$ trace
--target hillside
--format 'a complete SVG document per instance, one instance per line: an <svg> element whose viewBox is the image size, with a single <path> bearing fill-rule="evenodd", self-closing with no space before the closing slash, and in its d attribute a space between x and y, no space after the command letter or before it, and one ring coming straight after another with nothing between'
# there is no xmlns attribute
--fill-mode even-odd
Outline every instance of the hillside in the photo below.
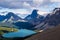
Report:
<svg viewBox="0 0 60 40"><path fill-rule="evenodd" d="M46 29L48 30L41 33L38 33L24 40L60 40L60 25L52 29Z"/></svg>
<svg viewBox="0 0 60 40"><path fill-rule="evenodd" d="M37 29L41 30L45 30L49 28L53 28L58 25L60 24L60 8L56 8L52 10L54 11L52 12L46 16L43 22L36 26L34 27Z"/></svg>
<svg viewBox="0 0 60 40"><path fill-rule="evenodd" d="M12 40L14 39L4 38L1 36L5 33L11 32L15 32L19 30L15 28L4 27L0 27L0 40Z"/></svg>
<svg viewBox="0 0 60 40"><path fill-rule="evenodd" d="M2 33L14 32L15 32L19 30L15 28L10 28L4 27L0 27L0 35L4 34Z"/></svg>
<svg viewBox="0 0 60 40"><path fill-rule="evenodd" d="M1 27L0 26L0 30L12 31L16 32L14 31L18 31L18 29L13 28ZM12 29L13 29L14 30L12 30Z"/></svg>

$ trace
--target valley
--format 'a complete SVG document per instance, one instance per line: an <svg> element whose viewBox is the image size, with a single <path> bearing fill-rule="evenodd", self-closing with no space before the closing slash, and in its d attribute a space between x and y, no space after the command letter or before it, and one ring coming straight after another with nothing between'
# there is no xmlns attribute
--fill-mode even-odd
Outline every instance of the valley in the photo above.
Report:
<svg viewBox="0 0 60 40"><path fill-rule="evenodd" d="M52 35L48 33L48 32L54 33L51 30L54 30L55 33L55 29L57 30L56 28L60 27L60 8L55 8L55 9L53 9L53 12L51 12L51 14L47 14L46 17L43 16L38 14L36 9L32 11L32 14L29 15L25 18L23 19L20 17L13 13L12 12L10 12L4 16L2 15L2 16L0 15L0 17L1 19L0 19L0 38L1 40L35 40L36 37L36 40L40 40L39 38L40 37L39 35L43 35L41 36L43 39L44 33L46 36L47 34ZM45 34L46 32L47 34ZM59 26L58 25L59 25ZM50 31L49 31L50 30ZM47 31L48 31L48 32ZM57 34L56 34L57 35ZM49 36L48 36L49 37ZM38 37L38 38L37 38ZM33 38L34 38L34 39ZM41 40L42 40L42 39Z"/></svg>

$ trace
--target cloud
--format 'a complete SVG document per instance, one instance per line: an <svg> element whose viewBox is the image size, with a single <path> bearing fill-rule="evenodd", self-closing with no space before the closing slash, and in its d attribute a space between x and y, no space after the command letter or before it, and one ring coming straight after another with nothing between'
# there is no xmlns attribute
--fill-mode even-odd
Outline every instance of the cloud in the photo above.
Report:
<svg viewBox="0 0 60 40"><path fill-rule="evenodd" d="M52 2L60 2L60 0L49 0Z"/></svg>
<svg viewBox="0 0 60 40"><path fill-rule="evenodd" d="M21 8L19 7L23 6L21 4L22 3L16 0L0 0L0 5L1 7L10 8ZM21 5L22 6L18 6L20 5Z"/></svg>
<svg viewBox="0 0 60 40"><path fill-rule="evenodd" d="M17 9L21 8L19 9L23 8L30 9L34 7L34 8L41 7L42 6L51 4L55 2L60 2L60 0L0 0L0 7L9 8L13 9Z"/></svg>
<svg viewBox="0 0 60 40"><path fill-rule="evenodd" d="M49 14L47 13L49 12L39 10L38 13L38 14L43 15Z"/></svg>
<svg viewBox="0 0 60 40"><path fill-rule="evenodd" d="M17 9L26 8L30 8L31 7L30 3L31 5L32 0L0 0L0 7L6 8ZM33 5L33 4L32 3L32 5Z"/></svg>
<svg viewBox="0 0 60 40"><path fill-rule="evenodd" d="M45 11L50 11L52 8L55 8L55 7L60 7L60 3L58 3L60 0L0 0L0 9L2 9L2 8L7 8L7 9L5 9L6 10L8 9L10 11L10 10L12 11L15 10L15 12L18 12L23 14L25 13L25 14L28 14L31 13L33 9L43 10L41 13L43 14L43 13L45 13ZM10 9L13 9L13 10ZM22 8L22 11L21 11ZM23 10L23 9L25 9ZM44 11L44 10L46 10ZM4 9L3 9L4 10ZM15 10L16 9L16 10ZM24 11L25 10L25 11Z"/></svg>
<svg viewBox="0 0 60 40"><path fill-rule="evenodd" d="M33 2L35 6L38 5L38 6L42 4L44 1L45 0L33 0Z"/></svg>
<svg viewBox="0 0 60 40"><path fill-rule="evenodd" d="M50 1L47 0L0 0L0 7L9 8L15 9L18 8L16 9L23 8L29 8L29 9L33 7L41 7L39 6L44 5Z"/></svg>
<svg viewBox="0 0 60 40"><path fill-rule="evenodd" d="M31 9L32 7L28 2L24 2L23 5L25 9Z"/></svg>
<svg viewBox="0 0 60 40"><path fill-rule="evenodd" d="M0 9L0 12L12 12L16 14L31 14L29 13L31 12L26 9L10 9L2 8L4 9Z"/></svg>

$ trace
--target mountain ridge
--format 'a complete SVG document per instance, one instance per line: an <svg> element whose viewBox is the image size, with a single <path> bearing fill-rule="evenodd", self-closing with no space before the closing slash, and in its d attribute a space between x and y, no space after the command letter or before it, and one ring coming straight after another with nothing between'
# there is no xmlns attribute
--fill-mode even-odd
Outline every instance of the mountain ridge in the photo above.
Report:
<svg viewBox="0 0 60 40"><path fill-rule="evenodd" d="M60 24L60 17L59 19L60 15L60 8L55 8L52 13L52 15L48 14L42 23L34 27L40 30L42 29L45 30L49 28L52 28Z"/></svg>
<svg viewBox="0 0 60 40"><path fill-rule="evenodd" d="M38 14L37 11L39 11L35 9L35 10L32 11L32 14L31 14L26 17L25 16L25 20L26 20L34 25L36 25L40 23L44 20L44 16Z"/></svg>
<svg viewBox="0 0 60 40"><path fill-rule="evenodd" d="M21 18L15 14L11 12L10 12L4 16L2 15L0 15L0 19L1 17L0 21L4 21L3 20L7 19L6 22L10 19L13 21L17 21L18 20L23 18Z"/></svg>

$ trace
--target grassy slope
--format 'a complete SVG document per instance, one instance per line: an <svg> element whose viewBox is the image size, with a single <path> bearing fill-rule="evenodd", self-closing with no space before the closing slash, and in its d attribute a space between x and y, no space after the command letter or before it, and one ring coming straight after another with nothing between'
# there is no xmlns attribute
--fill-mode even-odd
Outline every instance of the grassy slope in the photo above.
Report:
<svg viewBox="0 0 60 40"><path fill-rule="evenodd" d="M0 30L12 31L14 32L19 30L15 28L10 28L4 27L0 27Z"/></svg>
<svg viewBox="0 0 60 40"><path fill-rule="evenodd" d="M10 28L4 27L0 27L0 35L1 35L5 33L11 32L15 32L19 30L15 28Z"/></svg>
<svg viewBox="0 0 60 40"><path fill-rule="evenodd" d="M0 40L15 40L12 38L4 38L1 36L5 33L10 32L15 32L19 30L15 28L10 28L4 27L0 27ZM12 29L13 29L13 30L12 31ZM5 31L5 32L4 33L4 31Z"/></svg>

